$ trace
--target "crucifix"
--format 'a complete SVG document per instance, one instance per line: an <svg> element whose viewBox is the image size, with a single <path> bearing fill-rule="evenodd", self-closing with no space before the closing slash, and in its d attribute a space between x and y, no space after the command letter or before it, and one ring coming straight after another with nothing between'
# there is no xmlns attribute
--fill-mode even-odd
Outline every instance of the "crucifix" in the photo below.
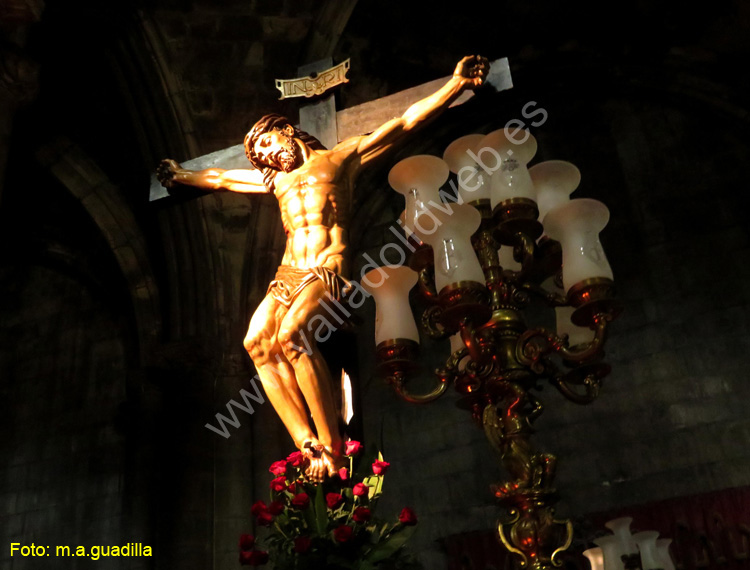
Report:
<svg viewBox="0 0 750 570"><path fill-rule="evenodd" d="M468 56L459 61L452 76L387 97L378 101L336 113L331 110L332 99L300 114L308 124L299 129L283 116L272 114L264 116L248 131L243 144L180 165L172 160L163 160L158 169L158 180L175 195L185 185L212 191L228 191L253 194L272 193L278 201L287 241L284 256L265 297L252 316L244 345L254 364L268 398L307 462L306 474L316 483L336 474L344 463L342 433L339 425L334 386L326 364L317 347L328 328L314 324L325 321L330 328L331 306L340 311L338 322L350 315L345 307L360 290L350 276L347 246L351 198L357 176L374 160L388 154L412 137L423 125L449 108L470 98L474 90L489 84L498 91L511 86L507 60L499 60L492 65L482 56ZM305 126L331 141L328 149L317 138L302 130ZM290 82L321 83L319 74ZM152 200L157 197L152 185Z"/></svg>

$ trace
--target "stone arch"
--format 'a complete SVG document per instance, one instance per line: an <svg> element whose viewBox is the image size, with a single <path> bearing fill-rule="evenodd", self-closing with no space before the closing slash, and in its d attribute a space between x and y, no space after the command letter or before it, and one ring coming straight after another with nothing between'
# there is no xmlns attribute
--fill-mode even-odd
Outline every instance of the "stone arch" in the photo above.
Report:
<svg viewBox="0 0 750 570"><path fill-rule="evenodd" d="M161 334L161 319L159 293L147 253L145 238L141 233L131 210L118 189L90 157L80 148L71 142L61 139L40 148L37 154L39 162L79 201L101 232L108 244L127 283L138 332L140 365L148 363L152 351Z"/></svg>

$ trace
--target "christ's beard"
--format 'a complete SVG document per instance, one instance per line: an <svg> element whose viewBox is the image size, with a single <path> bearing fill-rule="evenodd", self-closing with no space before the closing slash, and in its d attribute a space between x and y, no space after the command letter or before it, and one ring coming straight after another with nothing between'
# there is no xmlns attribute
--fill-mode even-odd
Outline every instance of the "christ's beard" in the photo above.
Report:
<svg viewBox="0 0 750 570"><path fill-rule="evenodd" d="M287 148L278 151L275 157L277 163L285 173L293 171L298 166L301 157L299 149L295 143L293 136L284 134L287 142Z"/></svg>
<svg viewBox="0 0 750 570"><path fill-rule="evenodd" d="M296 167L298 163L298 153L291 150L286 149L278 152L275 158L276 162L280 165L282 171L287 173L293 171Z"/></svg>

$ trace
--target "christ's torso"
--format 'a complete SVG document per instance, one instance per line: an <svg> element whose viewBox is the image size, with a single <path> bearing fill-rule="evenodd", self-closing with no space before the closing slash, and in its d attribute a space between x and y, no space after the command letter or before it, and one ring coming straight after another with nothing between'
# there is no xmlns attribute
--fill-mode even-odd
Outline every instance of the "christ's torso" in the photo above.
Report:
<svg viewBox="0 0 750 570"><path fill-rule="evenodd" d="M282 264L302 268L325 266L337 273L345 273L344 252L347 242L348 190L345 186L346 182L338 176L339 165L330 160L332 153L322 153L314 156L294 171L277 175L275 182L275 194L280 207L282 220L287 237L287 243Z"/></svg>

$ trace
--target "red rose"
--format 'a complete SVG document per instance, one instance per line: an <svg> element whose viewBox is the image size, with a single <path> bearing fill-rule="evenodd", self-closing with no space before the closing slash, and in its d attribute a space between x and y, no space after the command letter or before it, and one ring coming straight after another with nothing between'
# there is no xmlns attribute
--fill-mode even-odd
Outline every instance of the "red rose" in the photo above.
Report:
<svg viewBox="0 0 750 570"><path fill-rule="evenodd" d="M277 476L284 475L286 471L287 462L284 460L274 462L270 467L269 470L272 474Z"/></svg>
<svg viewBox="0 0 750 570"><path fill-rule="evenodd" d="M267 511L266 511L257 515L256 519L258 524L262 526L270 526L273 520L273 516Z"/></svg>
<svg viewBox="0 0 750 570"><path fill-rule="evenodd" d="M255 542L255 537L251 534L241 534L239 541L239 548L243 551L247 551L251 550L254 546Z"/></svg>
<svg viewBox="0 0 750 570"><path fill-rule="evenodd" d="M284 491L287 487L286 480L284 476L280 476L272 480L270 484L270 487L273 491L278 492Z"/></svg>
<svg viewBox="0 0 750 570"><path fill-rule="evenodd" d="M390 465L390 463L384 461L376 460L372 465L372 470L375 475L381 475L385 473Z"/></svg>
<svg viewBox="0 0 750 570"><path fill-rule="evenodd" d="M357 507L352 514L352 520L358 523L363 523L368 522L371 518L371 512L369 508L363 507Z"/></svg>
<svg viewBox="0 0 750 570"><path fill-rule="evenodd" d="M311 538L308 536L300 536L295 538L294 543L294 552L301 553L306 553L311 548L312 542Z"/></svg>
<svg viewBox="0 0 750 570"><path fill-rule="evenodd" d="M357 441L352 440L345 443L345 454L348 456L357 454L363 447L361 443Z"/></svg>
<svg viewBox="0 0 750 570"><path fill-rule="evenodd" d="M353 533L353 527L346 525L342 525L333 530L334 539L338 542L347 542L351 537Z"/></svg>
<svg viewBox="0 0 750 570"><path fill-rule="evenodd" d="M346 467L342 467L338 472L338 474L342 481L344 481L348 479L349 475L348 476L348 471Z"/></svg>
<svg viewBox="0 0 750 570"><path fill-rule="evenodd" d="M264 502L259 500L259 501L255 502L252 507L251 510L252 515L257 516L261 513L267 511L267 507L265 503Z"/></svg>
<svg viewBox="0 0 750 570"><path fill-rule="evenodd" d="M267 552L263 551L254 550L249 552L240 552L240 565L248 565L257 566L266 564L269 560L269 556Z"/></svg>
<svg viewBox="0 0 750 570"><path fill-rule="evenodd" d="M300 467L304 463L305 459L304 455L300 451L296 451L292 453L287 457L287 462L294 467Z"/></svg>
<svg viewBox="0 0 750 570"><path fill-rule="evenodd" d="M310 501L310 497L305 493L300 493L295 495L291 502L291 506L296 509L303 510L309 507Z"/></svg>
<svg viewBox="0 0 750 570"><path fill-rule="evenodd" d="M284 504L279 501L272 501L268 506L268 512L272 515L276 516L282 513L284 509Z"/></svg>
<svg viewBox="0 0 750 570"><path fill-rule="evenodd" d="M354 485L353 490L353 494L356 496L360 496L367 495L368 493L369 487L363 483L358 483Z"/></svg>
<svg viewBox="0 0 750 570"><path fill-rule="evenodd" d="M412 526L417 524L417 517L414 511L410 507L406 507L402 509L402 510L399 516L399 521L404 525L408 526Z"/></svg>
<svg viewBox="0 0 750 570"><path fill-rule="evenodd" d="M334 510L341 506L344 501L343 495L336 493L327 493L325 499L326 499L326 503L329 509Z"/></svg>
<svg viewBox="0 0 750 570"><path fill-rule="evenodd" d="M287 490L288 491L293 494L295 494L297 489L298 482L295 481L288 485Z"/></svg>

